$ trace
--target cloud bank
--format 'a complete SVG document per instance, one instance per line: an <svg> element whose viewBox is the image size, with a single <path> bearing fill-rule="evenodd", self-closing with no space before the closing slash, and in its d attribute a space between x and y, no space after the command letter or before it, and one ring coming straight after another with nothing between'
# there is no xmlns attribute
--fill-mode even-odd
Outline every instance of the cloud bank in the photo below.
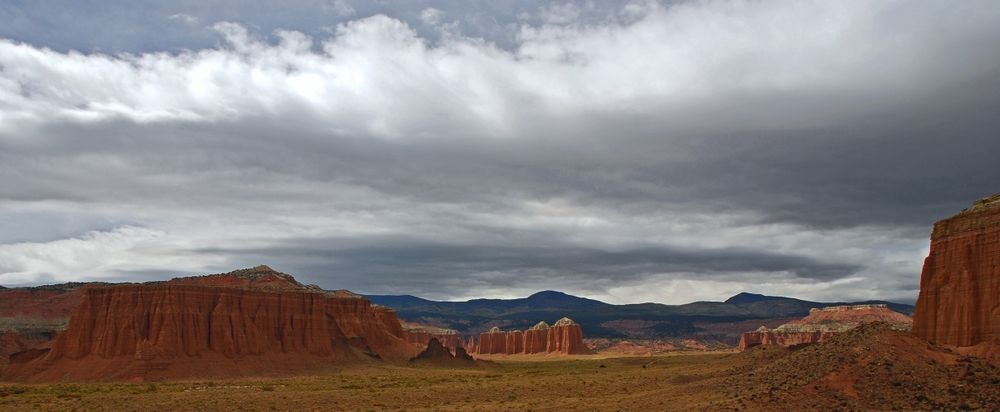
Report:
<svg viewBox="0 0 1000 412"><path fill-rule="evenodd" d="M0 279L3 285L37 284L55 280L136 279L218 271L265 262L321 286L370 293L408 293L434 298L518 296L541 289L557 289L617 302L714 300L742 290L817 299L914 298L931 222L960 210L973 199L997 191L1000 101L1000 11L988 2L757 2L632 3L611 9L567 2L518 17L510 44L467 34L457 12L441 5L421 8L415 21L365 13L347 2L330 3L346 20L319 35L290 30L263 32L235 21L210 24L219 41L215 47L111 54L54 50L38 44L0 39ZM174 19L197 25L204 16L177 12Z"/></svg>

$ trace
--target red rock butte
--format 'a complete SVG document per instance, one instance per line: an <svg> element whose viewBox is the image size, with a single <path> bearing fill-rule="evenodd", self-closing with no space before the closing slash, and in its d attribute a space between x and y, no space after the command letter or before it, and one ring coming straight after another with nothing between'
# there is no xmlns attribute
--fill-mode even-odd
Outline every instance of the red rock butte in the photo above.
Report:
<svg viewBox="0 0 1000 412"><path fill-rule="evenodd" d="M930 342L961 347L993 342L1000 338L1000 194L975 201L972 206L953 216L936 223L931 234L929 254L924 262L914 317L913 334Z"/></svg>
<svg viewBox="0 0 1000 412"><path fill-rule="evenodd" d="M761 345L778 345L787 347L822 342L837 334L851 330L861 325L878 322L886 323L892 328L898 330L909 330L912 326L914 320L904 314L893 311L884 304L864 304L860 305L833 306L822 308L813 308L807 316L802 319L789 322L773 329L769 329L763 326L755 331L745 332L741 335L738 347L740 351Z"/></svg>
<svg viewBox="0 0 1000 412"><path fill-rule="evenodd" d="M46 381L73 380L167 379L185 377L289 373L330 363L408 360L423 348L408 342L394 310L373 305L367 300L346 291L326 292L316 287L302 286L291 277L263 266L231 273L140 284L102 285L83 288L81 301L70 317L69 324L48 346L15 353L0 376L6 380Z"/></svg>
<svg viewBox="0 0 1000 412"><path fill-rule="evenodd" d="M508 355L523 354L592 354L591 350L584 345L581 327L570 319L564 317L551 326L543 321L525 331L514 330L505 332L496 327L479 335L479 340L474 349L476 354L504 354Z"/></svg>

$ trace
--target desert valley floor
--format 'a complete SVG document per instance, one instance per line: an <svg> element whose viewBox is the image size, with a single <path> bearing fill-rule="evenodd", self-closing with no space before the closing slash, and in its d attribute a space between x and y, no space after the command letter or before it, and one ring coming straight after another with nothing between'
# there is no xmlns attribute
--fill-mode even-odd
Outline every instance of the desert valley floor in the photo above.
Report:
<svg viewBox="0 0 1000 412"><path fill-rule="evenodd" d="M262 379L136 383L17 385L1 384L0 389L0 409L9 410L401 410L503 410L668 409L721 409L735 401L710 383L741 362L736 353L693 353L655 357L601 358L594 356L581 356L569 359L498 360L495 367L475 369L393 366L359 366L333 370L315 376Z"/></svg>
<svg viewBox="0 0 1000 412"><path fill-rule="evenodd" d="M850 331L818 344L792 348L764 344L744 352L689 352L670 355L607 358L600 355L546 356L502 356L469 368L376 363L315 371L309 375L274 378L218 380L186 380L150 383L0 384L0 409L9 410L414 410L761 410L996 410L1000 404L1000 369L996 362L927 343L904 332L895 331L884 324L872 324Z"/></svg>

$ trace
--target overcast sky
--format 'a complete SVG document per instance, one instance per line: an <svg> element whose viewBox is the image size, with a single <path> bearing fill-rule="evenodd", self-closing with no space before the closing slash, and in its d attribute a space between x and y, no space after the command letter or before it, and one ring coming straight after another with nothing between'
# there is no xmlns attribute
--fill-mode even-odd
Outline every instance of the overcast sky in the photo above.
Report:
<svg viewBox="0 0 1000 412"><path fill-rule="evenodd" d="M931 224L1000 189L1000 13L995 1L874 1L604 2L536 4L532 1L303 1L291 6L262 1L81 2L71 1L7 1L0 5L0 206L0 285L13 286L75 281L137 281L225 271L264 263L324 288L447 299L524 296L539 290L554 289L616 303L720 300L742 291L824 300L915 300Z"/></svg>

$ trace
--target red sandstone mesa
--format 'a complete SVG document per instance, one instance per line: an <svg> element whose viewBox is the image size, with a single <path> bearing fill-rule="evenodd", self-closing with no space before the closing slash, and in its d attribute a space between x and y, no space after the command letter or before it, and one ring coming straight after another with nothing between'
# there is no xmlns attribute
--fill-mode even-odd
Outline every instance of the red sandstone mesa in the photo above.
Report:
<svg viewBox="0 0 1000 412"><path fill-rule="evenodd" d="M479 336L479 341L475 348L475 354L529 354L544 353L567 354L588 354L593 353L583 344L582 330L579 325L567 318L562 318L551 327L543 321L526 331L514 331L504 332L495 327Z"/></svg>
<svg viewBox="0 0 1000 412"><path fill-rule="evenodd" d="M81 303L71 317L68 328L53 341L50 349L42 349L16 359L3 372L3 379L39 381L109 379L161 379L190 376L235 376L258 373L283 373L333 362L370 360L377 357L386 360L403 361L413 356L420 348L403 340L403 331L394 311L372 305L368 300L340 292L325 292L303 287L297 290L288 287L252 289L237 281L235 287L204 286L172 281L159 283L92 287L86 290Z"/></svg>
<svg viewBox="0 0 1000 412"><path fill-rule="evenodd" d="M802 319L789 322L773 329L762 327L755 331L745 332L741 335L738 348L741 352L757 345L771 345L792 346L822 342L837 334L850 330L867 323L882 322L887 323L897 330L909 330L913 322L911 318L903 314L893 311L883 304L838 306L811 309L810 314Z"/></svg>
<svg viewBox="0 0 1000 412"><path fill-rule="evenodd" d="M1000 194L975 201L972 206L956 215L935 223L931 237L930 252L924 263L914 318L913 335L935 343L958 346L971 346L1000 339Z"/></svg>

